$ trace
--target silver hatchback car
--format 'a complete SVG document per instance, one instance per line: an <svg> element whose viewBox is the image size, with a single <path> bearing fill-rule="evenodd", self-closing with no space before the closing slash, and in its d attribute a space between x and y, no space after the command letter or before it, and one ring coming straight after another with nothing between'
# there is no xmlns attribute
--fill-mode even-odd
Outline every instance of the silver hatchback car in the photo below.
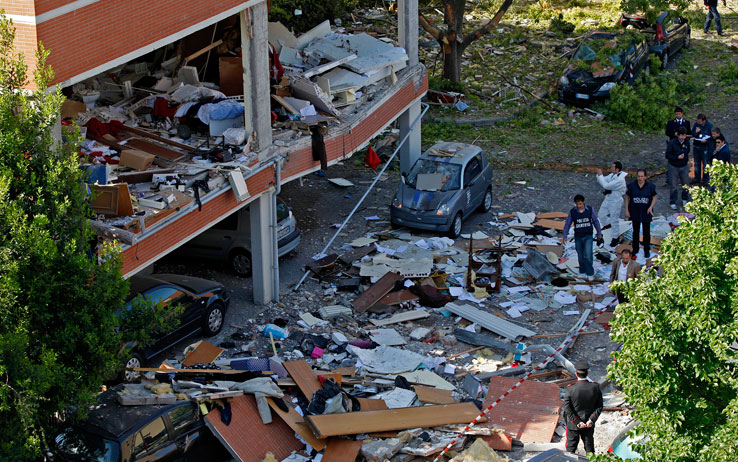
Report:
<svg viewBox="0 0 738 462"><path fill-rule="evenodd" d="M492 205L491 183L493 175L492 167L479 146L455 142L442 142L434 145L421 155L407 175L403 175L402 181L390 207L391 222L393 226L404 226L421 229L444 232L455 238L461 233L462 221L478 208L484 212L489 211Z"/></svg>
<svg viewBox="0 0 738 462"><path fill-rule="evenodd" d="M177 255L218 260L228 260L233 271L240 277L248 277L251 273L252 268L251 249L250 216L250 208L246 207L215 224L209 229L203 232L177 251ZM299 245L301 238L301 232L291 211L285 203L278 198L277 202L278 252L280 257L292 251Z"/></svg>

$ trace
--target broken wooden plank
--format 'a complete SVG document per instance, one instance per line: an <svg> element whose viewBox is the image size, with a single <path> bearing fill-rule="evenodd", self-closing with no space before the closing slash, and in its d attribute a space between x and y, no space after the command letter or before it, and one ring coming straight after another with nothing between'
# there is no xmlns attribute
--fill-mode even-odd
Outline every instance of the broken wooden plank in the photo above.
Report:
<svg viewBox="0 0 738 462"><path fill-rule="evenodd" d="M322 462L354 462L357 458L362 445L363 441L359 440L359 441L339 437L336 437L328 439L327 448L323 455Z"/></svg>
<svg viewBox="0 0 738 462"><path fill-rule="evenodd" d="M220 39L197 51L186 57L183 62L183 66L187 66L188 62L215 48L219 46L224 42Z"/></svg>
<svg viewBox="0 0 738 462"><path fill-rule="evenodd" d="M182 365L188 367L198 364L210 364L216 360L224 350L223 349L205 341L200 341L196 348L195 348L187 354L185 358L182 362Z"/></svg>
<svg viewBox="0 0 738 462"><path fill-rule="evenodd" d="M308 401L311 401L314 393L322 388L317 375L308 363L304 360L299 360L295 361L287 361L282 364L295 382Z"/></svg>
<svg viewBox="0 0 738 462"><path fill-rule="evenodd" d="M395 323L404 322L426 318L431 315L425 310L414 310L409 312L399 313L394 315L389 318L384 319L380 320L371 319L370 322L376 326L379 327Z"/></svg>
<svg viewBox="0 0 738 462"><path fill-rule="evenodd" d="M456 402L453 398L452 394L452 390L447 390L419 385L413 387L417 395L419 401L429 404L450 404Z"/></svg>
<svg viewBox="0 0 738 462"><path fill-rule="evenodd" d="M138 135L158 141L187 151L196 151L196 148L192 146L174 141L170 139L160 136L137 127L132 127L124 124L122 130Z"/></svg>
<svg viewBox="0 0 738 462"><path fill-rule="evenodd" d="M479 414L478 408L472 403L454 404L392 409L379 411L367 411L337 414L306 416L306 420L317 437L322 439L332 436L336 436L409 429L413 428L468 423L475 419Z"/></svg>
<svg viewBox="0 0 738 462"><path fill-rule="evenodd" d="M554 229L559 231L563 231L565 223L564 221L557 221L549 219L541 219L531 224L534 226L540 226L546 228Z"/></svg>
<svg viewBox="0 0 738 462"><path fill-rule="evenodd" d="M357 398L360 404L361 411L367 411L384 410L389 409L385 401L381 399L361 398Z"/></svg>
<svg viewBox="0 0 738 462"><path fill-rule="evenodd" d="M567 213L563 212L548 212L544 213L541 213L536 215L536 219L540 220L545 219L566 219L568 215Z"/></svg>
<svg viewBox="0 0 738 462"><path fill-rule="evenodd" d="M280 407L276 405L273 398L267 396L266 400L273 412L279 416L290 428L318 451L323 450L326 446L326 442L321 440L317 439L310 429L310 427L304 422L304 418L288 403L286 403L288 410L287 412L283 411Z"/></svg>
<svg viewBox="0 0 738 462"><path fill-rule="evenodd" d="M392 272L387 272L374 284L368 289L357 297L352 303L353 309L361 314L376 303L383 297L390 292L397 282L405 279L400 274Z"/></svg>
<svg viewBox="0 0 738 462"><path fill-rule="evenodd" d="M379 302L388 305L397 305L401 303L420 299L419 297L411 292L410 290L407 289L395 292L391 292L380 299Z"/></svg>
<svg viewBox="0 0 738 462"><path fill-rule="evenodd" d="M276 101L283 107L292 114L299 114L301 113L288 102L285 99L278 95L272 93L271 97Z"/></svg>
<svg viewBox="0 0 738 462"><path fill-rule="evenodd" d="M310 78L316 75L321 74L341 65L347 62L357 58L357 54L352 54L338 60L329 62L312 68L303 73L302 77L306 78Z"/></svg>
<svg viewBox="0 0 738 462"><path fill-rule="evenodd" d="M118 177L111 183L126 183L131 184L151 182L154 174L170 174L175 172L175 169L171 168L163 169L158 168L141 171L127 172L118 173Z"/></svg>
<svg viewBox="0 0 738 462"><path fill-rule="evenodd" d="M138 138L131 138L126 143L126 147L140 150L166 159L172 161L177 161L185 157L184 153Z"/></svg>

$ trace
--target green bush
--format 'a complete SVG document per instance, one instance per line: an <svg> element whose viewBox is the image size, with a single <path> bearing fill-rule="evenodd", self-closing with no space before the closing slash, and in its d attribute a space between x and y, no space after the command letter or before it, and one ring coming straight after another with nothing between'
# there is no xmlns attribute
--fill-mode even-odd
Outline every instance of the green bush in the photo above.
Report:
<svg viewBox="0 0 738 462"><path fill-rule="evenodd" d="M466 90L464 83L459 81L455 82L445 79L441 77L433 76L429 76L429 89L439 91L453 92L464 93Z"/></svg>
<svg viewBox="0 0 738 462"><path fill-rule="evenodd" d="M674 106L678 104L684 96L677 91L678 83L676 79L665 76L660 76L646 80L634 86L624 85L617 85L610 93L610 98L606 105L606 113L612 119L626 124L636 129L657 130L661 129L666 121L671 117Z"/></svg>
<svg viewBox="0 0 738 462"><path fill-rule="evenodd" d="M340 0L320 2L315 2L304 0L272 0L269 15L269 21L274 22L281 22L287 27L291 29L297 34L304 33L327 19L333 22L337 18L343 18L349 13L359 6L361 0ZM297 15L294 14L295 10L301 10L303 14Z"/></svg>

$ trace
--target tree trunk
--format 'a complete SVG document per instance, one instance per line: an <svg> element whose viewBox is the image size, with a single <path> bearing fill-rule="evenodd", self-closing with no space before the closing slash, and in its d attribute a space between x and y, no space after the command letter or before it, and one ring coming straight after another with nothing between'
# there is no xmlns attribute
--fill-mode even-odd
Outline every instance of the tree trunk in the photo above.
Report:
<svg viewBox="0 0 738 462"><path fill-rule="evenodd" d="M443 77L453 82L457 82L461 80L461 61L464 48L462 44L464 13L466 0L443 0L444 14L444 21L447 27L446 31L443 35L442 47L444 60L443 63Z"/></svg>

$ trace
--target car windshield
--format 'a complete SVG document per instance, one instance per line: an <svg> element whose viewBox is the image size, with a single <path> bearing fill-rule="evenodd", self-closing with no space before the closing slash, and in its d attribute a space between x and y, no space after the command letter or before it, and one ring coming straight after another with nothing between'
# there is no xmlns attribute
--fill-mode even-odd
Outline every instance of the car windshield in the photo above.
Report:
<svg viewBox="0 0 738 462"><path fill-rule="evenodd" d="M69 428L55 438L57 449L75 460L89 462L113 462L118 460L118 443L101 437L78 428Z"/></svg>
<svg viewBox="0 0 738 462"><path fill-rule="evenodd" d="M591 47L586 44L582 44L575 53L573 57L574 60L585 61L594 61L598 55ZM608 56L609 61L611 62L613 66L617 68L621 66L624 54L621 50L617 50L615 54Z"/></svg>
<svg viewBox="0 0 738 462"><path fill-rule="evenodd" d="M407 184L414 189L422 189L448 191L455 190L460 188L460 181L461 165L421 158L413 166L407 177ZM423 178L430 179L429 183L433 183L433 179L437 179L437 187L430 188L424 185L422 180L420 185L417 184L419 175Z"/></svg>
<svg viewBox="0 0 738 462"><path fill-rule="evenodd" d="M289 209L287 205L281 200L277 199L277 217L278 221L280 221L288 217L289 215Z"/></svg>

